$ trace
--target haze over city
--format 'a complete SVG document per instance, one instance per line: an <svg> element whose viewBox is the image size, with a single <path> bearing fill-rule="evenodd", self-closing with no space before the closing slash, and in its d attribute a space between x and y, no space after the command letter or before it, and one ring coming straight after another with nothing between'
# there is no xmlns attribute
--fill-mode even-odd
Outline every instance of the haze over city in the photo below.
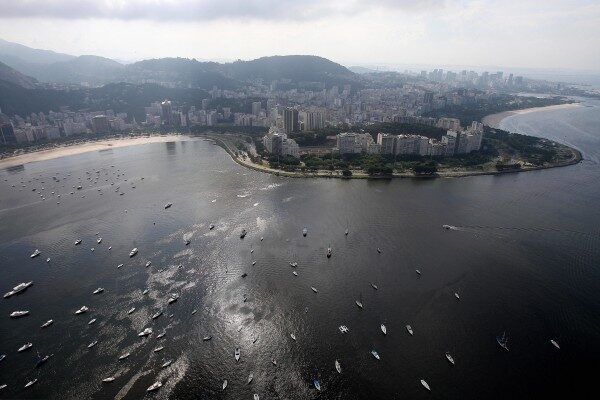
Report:
<svg viewBox="0 0 600 400"><path fill-rule="evenodd" d="M600 2L577 0L525 1L383 0L318 1L270 0L254 2L235 0L78 0L2 1L0 17L0 37L35 48L44 48L75 55L94 54L128 62L148 58L173 56L222 61L230 61L272 55L307 54L322 56L345 65L392 65L421 64L425 65L498 66L518 68L560 68L600 71Z"/></svg>

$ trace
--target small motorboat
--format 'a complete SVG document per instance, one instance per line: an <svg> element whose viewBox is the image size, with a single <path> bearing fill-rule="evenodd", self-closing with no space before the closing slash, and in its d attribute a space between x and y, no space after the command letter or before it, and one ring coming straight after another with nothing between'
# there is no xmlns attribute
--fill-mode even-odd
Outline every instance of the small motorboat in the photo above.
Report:
<svg viewBox="0 0 600 400"><path fill-rule="evenodd" d="M420 276L422 274L420 270L418 269L415 270L416 274Z"/></svg>
<svg viewBox="0 0 600 400"><path fill-rule="evenodd" d="M190 244L191 242L188 238L187 240L186 238L185 243L186 246Z"/></svg>
<svg viewBox="0 0 600 400"><path fill-rule="evenodd" d="M244 239L245 235L246 237L247 231L244 229L242 229L240 236L241 239Z"/></svg>
<svg viewBox="0 0 600 400"><path fill-rule="evenodd" d="M258 336L257 336L253 338L252 342L253 344L257 342L258 338Z"/></svg>
<svg viewBox="0 0 600 400"><path fill-rule="evenodd" d="M99 341L94 341L90 343L87 347L88 349L94 347L98 342Z"/></svg>
<svg viewBox="0 0 600 400"><path fill-rule="evenodd" d="M154 383L149 387L147 388L147 392L152 392L157 390L162 386L162 382L158 381Z"/></svg>
<svg viewBox="0 0 600 400"><path fill-rule="evenodd" d="M152 317L152 319L156 319L162 315L163 313L163 311L159 311L155 313Z"/></svg>
<svg viewBox="0 0 600 400"><path fill-rule="evenodd" d="M296 268L298 265L298 263L294 261L295 262L291 262L289 263L291 267Z"/></svg>
<svg viewBox="0 0 600 400"><path fill-rule="evenodd" d="M169 299L168 302L168 304L171 304L177 301L179 297L179 295L177 294L172 294Z"/></svg>
<svg viewBox="0 0 600 400"><path fill-rule="evenodd" d="M295 342L297 340L295 334L293 333L291 333L290 336Z"/></svg>
<svg viewBox="0 0 600 400"><path fill-rule="evenodd" d="M75 245L78 245L82 243L82 240L80 239L78 239L75 241Z"/></svg>
<svg viewBox="0 0 600 400"><path fill-rule="evenodd" d="M30 255L30 258L34 258L40 255L41 253L38 249L34 249L36 250Z"/></svg>
<svg viewBox="0 0 600 400"><path fill-rule="evenodd" d="M331 246L328 246L326 255L328 259L329 258L332 256L332 251Z"/></svg>
<svg viewBox="0 0 600 400"><path fill-rule="evenodd" d="M164 208L167 209L171 207L172 205L172 203L168 202L170 203L165 204Z"/></svg>
<svg viewBox="0 0 600 400"><path fill-rule="evenodd" d="M504 350L509 351L508 347L507 346L507 342L508 340L506 336L506 332L503 332L503 334L496 337L496 340L499 346L504 349Z"/></svg>
<svg viewBox="0 0 600 400"><path fill-rule="evenodd" d="M253 267L256 263L256 261L252 261L252 265Z"/></svg>
<svg viewBox="0 0 600 400"><path fill-rule="evenodd" d="M164 348L164 346L160 346L156 348L152 351L155 353L157 353L163 350Z"/></svg>
<svg viewBox="0 0 600 400"><path fill-rule="evenodd" d="M121 265L120 263L117 267L117 269L123 268L122 267L125 265L121 263Z"/></svg>
<svg viewBox="0 0 600 400"><path fill-rule="evenodd" d="M151 261L147 261L145 265L146 269L147 268L152 265Z"/></svg>
<svg viewBox="0 0 600 400"><path fill-rule="evenodd" d="M292 272L294 276L298 276L298 273L296 271L292 271Z"/></svg>
<svg viewBox="0 0 600 400"><path fill-rule="evenodd" d="M215 226L213 225L215 224L210 224L209 226L209 230L213 230Z"/></svg>
<svg viewBox="0 0 600 400"><path fill-rule="evenodd" d="M344 233L346 237L349 233L349 231L347 228Z"/></svg>
<svg viewBox="0 0 600 400"><path fill-rule="evenodd" d="M320 382L317 378L313 379L313 384L315 388L319 391L321 391L321 387Z"/></svg>
<svg viewBox="0 0 600 400"><path fill-rule="evenodd" d="M277 361L274 359L272 359L272 364L276 366L277 366Z"/></svg>
<svg viewBox="0 0 600 400"><path fill-rule="evenodd" d="M34 379L30 381L25 384L24 388L28 388L35 384L38 380L37 377L36 379Z"/></svg>
<svg viewBox="0 0 600 400"><path fill-rule="evenodd" d="M426 381L422 379L420 381L423 386L426 390L431 391L430 387Z"/></svg>
<svg viewBox="0 0 600 400"><path fill-rule="evenodd" d="M377 248L377 252L381 254L382 250L379 248Z"/></svg>
<svg viewBox="0 0 600 400"><path fill-rule="evenodd" d="M151 328L145 328L145 329L137 335L140 337L144 337L149 336L153 332Z"/></svg>
<svg viewBox="0 0 600 400"><path fill-rule="evenodd" d="M92 292L94 293L92 294L99 294L103 292L104 292L104 288L100 287L98 288Z"/></svg>
<svg viewBox="0 0 600 400"><path fill-rule="evenodd" d="M406 329L411 336L414 334L412 327L410 325L406 325Z"/></svg>
<svg viewBox="0 0 600 400"><path fill-rule="evenodd" d="M455 292L454 295L456 298L456 299L460 300L460 296L458 292Z"/></svg>
<svg viewBox="0 0 600 400"><path fill-rule="evenodd" d="M134 248L130 251L129 256L130 257L134 257L138 252L138 248Z"/></svg>
<svg viewBox="0 0 600 400"><path fill-rule="evenodd" d="M86 306L82 306L81 308L75 311L76 316L77 315L82 314L88 311L90 309Z"/></svg>
<svg viewBox="0 0 600 400"><path fill-rule="evenodd" d="M380 360L380 356L379 355L375 350L372 350L371 353L375 359Z"/></svg>
<svg viewBox="0 0 600 400"><path fill-rule="evenodd" d="M133 307L126 313L129 315L133 313L136 309L137 308Z"/></svg>
<svg viewBox="0 0 600 400"><path fill-rule="evenodd" d="M147 288L143 290L142 294L145 295L149 292L149 288L148 290Z"/></svg>
<svg viewBox="0 0 600 400"><path fill-rule="evenodd" d="M551 343L555 348L560 350L560 347L558 343L553 339L550 340Z"/></svg>
<svg viewBox="0 0 600 400"><path fill-rule="evenodd" d="M260 400L259 395L255 393L253 396L253 400Z"/></svg>
<svg viewBox="0 0 600 400"><path fill-rule="evenodd" d="M54 321L51 319L47 321L42 325L41 324L41 328L45 328L51 325Z"/></svg>
<svg viewBox="0 0 600 400"><path fill-rule="evenodd" d="M361 309L363 308L363 305L361 301L357 300L355 300L355 304Z"/></svg>
<svg viewBox="0 0 600 400"><path fill-rule="evenodd" d="M318 290L314 287L311 286L311 290L315 293L318 293Z"/></svg>
<svg viewBox="0 0 600 400"><path fill-rule="evenodd" d="M195 315L197 313L197 309L193 309L195 310L192 310L191 315Z"/></svg>
<svg viewBox="0 0 600 400"><path fill-rule="evenodd" d="M97 240L97 244L100 244L102 242L102 238L100 236Z"/></svg>
<svg viewBox="0 0 600 400"><path fill-rule="evenodd" d="M212 338L213 337L209 335L204 337L203 336L203 341L210 341Z"/></svg>
<svg viewBox="0 0 600 400"><path fill-rule="evenodd" d="M224 380L222 384L222 390L225 390L227 388L228 382L227 380Z"/></svg>
<svg viewBox="0 0 600 400"><path fill-rule="evenodd" d="M239 361L240 357L240 350L241 349L237 348L235 350L235 360L238 361Z"/></svg>
<svg viewBox="0 0 600 400"><path fill-rule="evenodd" d="M46 261L48 263L52 260L49 258L47 258Z"/></svg>
<svg viewBox="0 0 600 400"><path fill-rule="evenodd" d="M130 355L130 353L128 352L123 354L117 359L119 360L123 360L127 359Z"/></svg>
<svg viewBox="0 0 600 400"><path fill-rule="evenodd" d="M158 334L156 338L156 339L160 339L166 335L166 332L161 332L163 333Z"/></svg>
<svg viewBox="0 0 600 400"><path fill-rule="evenodd" d="M250 373L247 379L247 384L250 384L253 380L253 375L254 374Z"/></svg>
<svg viewBox="0 0 600 400"><path fill-rule="evenodd" d="M304 237L308 236L307 235L308 230L307 229L305 226L302 231L303 238Z"/></svg>
<svg viewBox="0 0 600 400"><path fill-rule="evenodd" d="M260 239L261 243L264 239L264 237L261 237Z"/></svg>
<svg viewBox="0 0 600 400"><path fill-rule="evenodd" d="M349 330L346 325L342 325L337 328L339 329L341 333L345 333L349 332Z"/></svg>
<svg viewBox="0 0 600 400"><path fill-rule="evenodd" d="M91 325L96 322L96 318L91 319L88 323L88 325Z"/></svg>
<svg viewBox="0 0 600 400"><path fill-rule="evenodd" d="M342 372L341 365L338 360L335 360L335 368L337 372L341 374Z"/></svg>
<svg viewBox="0 0 600 400"><path fill-rule="evenodd" d="M445 355L446 359L453 365L455 364L455 362L453 358L449 352L446 352Z"/></svg>
<svg viewBox="0 0 600 400"><path fill-rule="evenodd" d="M383 324L381 324L380 328L383 334L386 335L387 333L387 329L385 325Z"/></svg>
<svg viewBox="0 0 600 400"><path fill-rule="evenodd" d="M22 352L31 349L31 347L34 345L30 342L25 344L18 349L18 352Z"/></svg>
<svg viewBox="0 0 600 400"><path fill-rule="evenodd" d="M29 311L28 310L25 310L21 311L15 311L10 314L10 317L13 318L18 318L23 317L29 315Z"/></svg>
<svg viewBox="0 0 600 400"><path fill-rule="evenodd" d="M166 368L170 366L173 362L172 360L167 360L169 361L164 362L161 367L164 368Z"/></svg>
<svg viewBox="0 0 600 400"><path fill-rule="evenodd" d="M378 286L376 284L372 283L371 284L371 285L374 290L378 290Z"/></svg>
<svg viewBox="0 0 600 400"><path fill-rule="evenodd" d="M4 354L0 354L0 362L4 360L6 357L6 355Z"/></svg>
<svg viewBox="0 0 600 400"><path fill-rule="evenodd" d="M53 357L53 354L49 354L51 355L47 355L39 359L35 367L38 368L42 366L45 363L52 357Z"/></svg>
<svg viewBox="0 0 600 400"><path fill-rule="evenodd" d="M115 379L115 377L111 377L113 376L105 378L101 381L104 383L110 383L114 381Z"/></svg>

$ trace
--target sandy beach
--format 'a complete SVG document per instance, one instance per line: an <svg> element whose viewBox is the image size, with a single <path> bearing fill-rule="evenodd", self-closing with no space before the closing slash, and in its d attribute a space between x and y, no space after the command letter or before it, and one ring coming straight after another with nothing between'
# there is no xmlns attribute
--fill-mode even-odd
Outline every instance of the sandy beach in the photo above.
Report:
<svg viewBox="0 0 600 400"><path fill-rule="evenodd" d="M126 138L115 138L90 142L78 143L70 145L61 145L54 148L22 154L16 156L4 158L0 160L0 169L7 168L28 163L47 160L89 152L144 144L170 142L187 140L192 139L187 136L171 134L173 135L161 135Z"/></svg>
<svg viewBox="0 0 600 400"><path fill-rule="evenodd" d="M499 129L501 121L505 118L514 115L521 114L525 114L535 112L546 111L559 109L579 107L581 105L578 103L570 103L566 104L561 104L542 107L537 107L518 110L501 112L502 113L492 114L487 116L482 119L483 124L491 127Z"/></svg>

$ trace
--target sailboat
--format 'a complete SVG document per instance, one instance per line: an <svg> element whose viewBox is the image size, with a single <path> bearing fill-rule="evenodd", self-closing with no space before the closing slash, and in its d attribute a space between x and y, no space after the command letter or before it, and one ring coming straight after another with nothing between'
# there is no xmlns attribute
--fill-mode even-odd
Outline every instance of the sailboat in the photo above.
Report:
<svg viewBox="0 0 600 400"><path fill-rule="evenodd" d="M330 246L329 244L327 251L327 258L330 258L332 254L331 244Z"/></svg>
<svg viewBox="0 0 600 400"><path fill-rule="evenodd" d="M342 370L341 371L341 366L338 360L335 360L335 367L337 371L337 372L341 374Z"/></svg>
<svg viewBox="0 0 600 400"><path fill-rule="evenodd" d="M508 347L507 346L507 342L508 340L506 336L506 332L503 332L503 334L496 337L496 340L500 347L507 351L509 351Z"/></svg>
<svg viewBox="0 0 600 400"><path fill-rule="evenodd" d="M453 365L455 364L455 362L453 358L449 352L446 352L445 355L448 361Z"/></svg>
<svg viewBox="0 0 600 400"><path fill-rule="evenodd" d="M382 323L380 327L381 329L381 330L385 336L387 333L387 329L385 325L383 324Z"/></svg>
<svg viewBox="0 0 600 400"><path fill-rule="evenodd" d="M317 378L313 379L313 383L315 387L318 391L321 391L321 387L320 382Z"/></svg>
<svg viewBox="0 0 600 400"><path fill-rule="evenodd" d="M304 237L308 236L307 235L307 229L305 226L302 231L303 238Z"/></svg>
<svg viewBox="0 0 600 400"><path fill-rule="evenodd" d="M422 379L420 380L422 381L420 381L424 388L428 390L429 391L431 391L430 387L426 381Z"/></svg>

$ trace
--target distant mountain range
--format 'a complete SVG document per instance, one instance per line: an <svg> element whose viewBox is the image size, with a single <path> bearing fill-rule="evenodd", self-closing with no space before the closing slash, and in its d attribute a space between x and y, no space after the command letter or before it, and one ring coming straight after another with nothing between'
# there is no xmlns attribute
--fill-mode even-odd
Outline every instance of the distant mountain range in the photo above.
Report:
<svg viewBox="0 0 600 400"><path fill-rule="evenodd" d="M17 85L26 89L32 89L36 86L37 82L35 79L25 75L16 70L1 62L0 63L0 81L4 81L12 84Z"/></svg>
<svg viewBox="0 0 600 400"><path fill-rule="evenodd" d="M359 83L360 77L343 66L321 57L301 55L265 57L249 61L238 61L230 63L201 62L194 59L178 58L166 58L146 60L126 65L107 58L91 55L77 57L45 50L35 49L0 39L0 61L10 67L41 82L65 84L82 84L98 86L110 83L125 82L137 84L152 82L171 86L210 89L214 86L225 89L231 89L242 86L249 82L261 82L268 84L274 81L318 89L335 85L354 84Z"/></svg>

